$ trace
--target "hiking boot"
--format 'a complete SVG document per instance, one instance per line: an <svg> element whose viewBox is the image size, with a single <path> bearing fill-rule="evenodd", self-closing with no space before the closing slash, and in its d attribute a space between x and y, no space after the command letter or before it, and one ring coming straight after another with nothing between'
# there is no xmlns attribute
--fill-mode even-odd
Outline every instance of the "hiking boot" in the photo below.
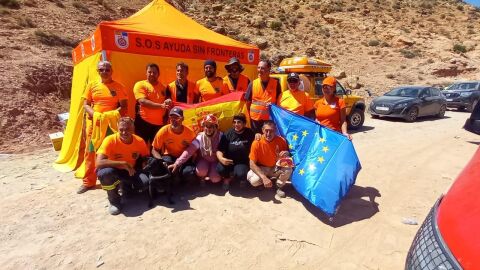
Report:
<svg viewBox="0 0 480 270"><path fill-rule="evenodd" d="M279 189L277 189L276 194L277 196L281 198L285 198L286 196L285 192L283 190Z"/></svg>
<svg viewBox="0 0 480 270"><path fill-rule="evenodd" d="M88 187L82 184L78 189L77 192L77 194L81 194L84 193L89 190L93 189L93 187Z"/></svg>
<svg viewBox="0 0 480 270"><path fill-rule="evenodd" d="M114 206L116 205L111 204L108 210L111 215L116 215L120 214L121 210L120 211L120 207Z"/></svg>

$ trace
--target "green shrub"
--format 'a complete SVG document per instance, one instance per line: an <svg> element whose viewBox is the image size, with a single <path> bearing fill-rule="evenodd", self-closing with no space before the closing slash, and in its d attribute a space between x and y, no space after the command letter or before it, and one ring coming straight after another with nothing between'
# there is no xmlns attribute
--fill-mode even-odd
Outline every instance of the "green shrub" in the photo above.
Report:
<svg viewBox="0 0 480 270"><path fill-rule="evenodd" d="M20 2L17 0L0 0L0 6L2 6L14 9L19 9L20 7Z"/></svg>
<svg viewBox="0 0 480 270"><path fill-rule="evenodd" d="M368 46L376 46L380 45L380 41L375 39L374 40L370 40L368 43Z"/></svg>
<svg viewBox="0 0 480 270"><path fill-rule="evenodd" d="M467 51L466 46L465 46L462 44L455 44L453 47L453 51L457 53L466 53Z"/></svg>
<svg viewBox="0 0 480 270"><path fill-rule="evenodd" d="M34 34L41 43L50 46L64 46L75 47L76 43L70 39L61 37L53 33L45 31L40 30L36 30Z"/></svg>
<svg viewBox="0 0 480 270"><path fill-rule="evenodd" d="M281 29L282 25L282 22L278 21L272 21L270 24L270 28L273 30L277 31Z"/></svg>
<svg viewBox="0 0 480 270"><path fill-rule="evenodd" d="M87 6L86 7L83 3L79 2L73 2L73 6L82 12L86 14L90 14L90 11Z"/></svg>
<svg viewBox="0 0 480 270"><path fill-rule="evenodd" d="M409 59L414 58L420 55L420 52L417 50L411 50L405 49L401 49L400 52L404 57Z"/></svg>

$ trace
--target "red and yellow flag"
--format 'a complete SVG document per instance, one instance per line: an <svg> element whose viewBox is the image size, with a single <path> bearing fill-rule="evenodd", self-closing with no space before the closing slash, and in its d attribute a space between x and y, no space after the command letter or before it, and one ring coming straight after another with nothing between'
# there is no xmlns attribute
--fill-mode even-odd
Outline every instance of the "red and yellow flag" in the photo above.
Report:
<svg viewBox="0 0 480 270"><path fill-rule="evenodd" d="M184 110L184 119L183 124L189 127L197 133L201 131L201 122L204 116L208 114L213 114L219 119L219 128L221 131L225 131L232 127L233 116L239 113L245 113L247 120L247 126L250 126L248 112L246 102L243 98L244 92L234 92L211 100L196 104L178 103L174 105L180 107Z"/></svg>

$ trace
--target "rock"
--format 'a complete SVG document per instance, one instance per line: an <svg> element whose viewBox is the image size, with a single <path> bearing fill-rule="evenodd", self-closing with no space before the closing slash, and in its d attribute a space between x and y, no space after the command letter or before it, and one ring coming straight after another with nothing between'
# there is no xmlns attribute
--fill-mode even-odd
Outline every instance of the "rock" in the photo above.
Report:
<svg viewBox="0 0 480 270"><path fill-rule="evenodd" d="M213 32L214 31L220 34L226 34L226 30L225 28L220 26L217 26L213 28Z"/></svg>
<svg viewBox="0 0 480 270"><path fill-rule="evenodd" d="M305 54L310 57L312 57L316 56L316 52L314 48L308 48L305 50Z"/></svg>
<svg viewBox="0 0 480 270"><path fill-rule="evenodd" d="M466 40L468 41L464 41L463 44L465 47L467 51L471 51L474 50L477 45L477 43L476 42L471 40Z"/></svg>
<svg viewBox="0 0 480 270"><path fill-rule="evenodd" d="M325 21L329 24L335 24L337 20L337 19L330 15L324 15L322 16Z"/></svg>
<svg viewBox="0 0 480 270"><path fill-rule="evenodd" d="M268 41L264 38L257 38L254 42L254 44L258 46L258 48L262 50L267 48L269 44L268 45Z"/></svg>
<svg viewBox="0 0 480 270"><path fill-rule="evenodd" d="M343 71L338 71L340 72L336 75L334 76L338 79L342 79L347 77L346 74L346 72L342 70Z"/></svg>
<svg viewBox="0 0 480 270"><path fill-rule="evenodd" d="M415 44L415 43L411 38L404 36L398 36L396 40L397 44L402 45L411 46Z"/></svg>
<svg viewBox="0 0 480 270"><path fill-rule="evenodd" d="M217 5L213 5L212 8L213 11L222 11L223 7L223 4L215 4Z"/></svg>
<svg viewBox="0 0 480 270"><path fill-rule="evenodd" d="M278 66L283 59L285 58L292 57L293 55L293 53L288 53L281 51L283 52L277 52L273 53L271 58L272 64Z"/></svg>

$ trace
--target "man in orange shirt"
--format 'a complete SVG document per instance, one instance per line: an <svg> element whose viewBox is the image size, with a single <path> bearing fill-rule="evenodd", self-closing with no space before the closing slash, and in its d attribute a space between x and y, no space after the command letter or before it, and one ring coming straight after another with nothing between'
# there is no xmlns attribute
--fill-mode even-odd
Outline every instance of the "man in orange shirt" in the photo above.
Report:
<svg viewBox="0 0 480 270"><path fill-rule="evenodd" d="M195 95L200 97L200 102L207 101L221 96L229 93L228 89L223 85L223 79L217 76L216 75L216 68L217 68L215 60L205 60L204 65L205 77L196 82L195 92L194 90Z"/></svg>
<svg viewBox="0 0 480 270"><path fill-rule="evenodd" d="M256 133L260 133L264 122L265 121L270 119L269 110L268 106L271 104L276 104L281 91L281 87L278 80L270 77L271 63L269 60L261 60L257 66L258 78L249 84L245 97L251 118L251 124L252 130Z"/></svg>
<svg viewBox="0 0 480 270"><path fill-rule="evenodd" d="M184 103L193 104L198 102L199 97L194 94L196 84L193 82L188 80L188 72L189 68L187 64L183 62L176 63L176 80L170 83L167 87L167 96L171 97L174 102L179 102Z"/></svg>
<svg viewBox="0 0 480 270"><path fill-rule="evenodd" d="M113 72L111 63L107 61L100 61L97 65L97 70L101 78L99 81L96 80L88 84L83 95L84 102L83 106L86 112L86 123L85 132L86 130L85 161L85 175L83 179L83 183L77 191L78 194L83 193L90 189L94 188L96 183L97 177L95 173L95 152L96 150L91 141L93 125L99 125L99 123L93 123L93 117L95 112L100 113L106 113L115 110L120 110L120 115L125 116L127 113L127 97L125 87L112 79L112 72ZM107 129L107 134L112 133L111 129Z"/></svg>
<svg viewBox="0 0 480 270"><path fill-rule="evenodd" d="M135 133L144 139L147 144L151 144L155 135L164 124L164 115L172 104L172 100L168 98L165 86L157 80L160 74L158 65L152 63L147 65L146 71L147 79L137 82L134 87L134 94L139 106L137 115L135 119Z"/></svg>
<svg viewBox="0 0 480 270"><path fill-rule="evenodd" d="M279 97L279 106L285 109L293 112L297 114L305 116L309 118L314 119L315 113L313 101L310 98L308 93L299 89L300 83L300 76L296 73L289 73L287 77L288 90L282 92Z"/></svg>
<svg viewBox="0 0 480 270"><path fill-rule="evenodd" d="M121 183L124 187L128 185L141 189L148 186L149 180L148 176L141 171L142 162L138 162L149 156L149 150L146 144L142 138L133 134L134 130L134 123L132 119L128 117L121 117L118 123L118 132L108 136L103 140L102 144L98 150L96 162L97 172L99 178L103 189L107 191L107 194L110 205L109 212L113 215L119 214L121 210L121 197L118 191Z"/></svg>
<svg viewBox="0 0 480 270"><path fill-rule="evenodd" d="M169 170L174 168L170 165L174 163L195 138L195 133L189 128L183 125L183 110L178 107L173 107L169 113L169 118L170 124L166 125L159 130L154 139L152 145L152 155L154 158L162 160L169 165ZM181 177L184 181L189 182L194 181L195 177L195 166L190 159L184 163L180 169L175 170L174 175L177 178Z"/></svg>
<svg viewBox="0 0 480 270"><path fill-rule="evenodd" d="M292 168L288 167L280 167L276 166L278 160L282 158L286 158L290 156L286 141L281 137L276 135L276 126L274 122L270 120L266 120L263 125L262 130L263 134L261 140L254 140L252 144L249 157L250 159L250 170L247 174L247 180L255 187L262 185L267 188L271 188L273 186L271 178L275 176L277 189L276 194L281 198L285 197L285 193L282 188L291 176Z"/></svg>
<svg viewBox="0 0 480 270"><path fill-rule="evenodd" d="M247 89L250 82L249 78L242 74L241 73L244 69L240 62L236 57L232 57L229 62L224 66L228 73L228 75L223 78L224 87L226 87L229 92L246 92Z"/></svg>

